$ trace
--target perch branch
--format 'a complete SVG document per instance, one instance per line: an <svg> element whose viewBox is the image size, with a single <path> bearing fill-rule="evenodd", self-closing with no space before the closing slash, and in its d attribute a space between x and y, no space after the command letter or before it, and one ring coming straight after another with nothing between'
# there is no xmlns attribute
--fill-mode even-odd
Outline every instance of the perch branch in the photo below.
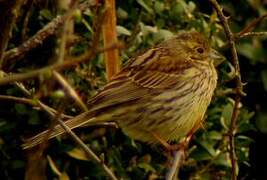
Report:
<svg viewBox="0 0 267 180"><path fill-rule="evenodd" d="M173 159L172 165L168 172L166 176L166 180L173 180L177 179L178 174L180 166L181 166L184 156L184 149L179 149L181 150L176 151L174 157L174 161Z"/></svg>

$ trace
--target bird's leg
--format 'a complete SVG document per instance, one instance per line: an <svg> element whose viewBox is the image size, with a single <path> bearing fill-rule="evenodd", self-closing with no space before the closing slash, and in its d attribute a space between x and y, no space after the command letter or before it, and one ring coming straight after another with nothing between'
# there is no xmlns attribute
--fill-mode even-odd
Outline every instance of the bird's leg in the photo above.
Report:
<svg viewBox="0 0 267 180"><path fill-rule="evenodd" d="M171 145L163 139L156 133L155 132L151 132L152 136L162 145L165 149L170 150L172 149L172 145Z"/></svg>
<svg viewBox="0 0 267 180"><path fill-rule="evenodd" d="M193 134L193 133L189 136L190 135L186 136L187 137L183 140L179 142L181 143L177 144L170 144L160 137L157 133L153 132L151 132L151 133L156 140L165 148L167 152L171 152L178 151L180 149L185 149L183 148L187 147L188 143L189 143L191 138Z"/></svg>
<svg viewBox="0 0 267 180"><path fill-rule="evenodd" d="M173 160L173 155L174 149L173 145L170 144L160 137L157 133L153 132L151 132L152 136L164 147L165 151L163 153L167 158L167 164L168 168L172 163L171 163Z"/></svg>
<svg viewBox="0 0 267 180"><path fill-rule="evenodd" d="M202 120L199 121L194 125L190 132L187 134L185 138L181 140L178 144L170 144L165 140L161 138L159 134L155 132L151 132L152 136L168 151L170 152L174 151L178 151L179 149L183 149L187 148L187 147L191 140L193 135L196 131L198 129L203 126Z"/></svg>
<svg viewBox="0 0 267 180"><path fill-rule="evenodd" d="M166 164L171 164L173 157L172 159L172 155L177 151L182 150L185 152L185 150L188 146L193 136L193 135L196 131L198 129L201 127L203 127L202 121L199 121L199 123L196 123L192 129L186 136L186 137L181 140L178 144L170 144L163 139L155 132L151 132L152 136L164 147L166 151L165 152L166 157L168 158L167 162L169 162Z"/></svg>
<svg viewBox="0 0 267 180"><path fill-rule="evenodd" d="M204 127L202 122L204 121L201 120L197 123L196 123L192 129L187 135L185 139L186 142L187 140L187 146L191 140L194 133L201 127L203 128Z"/></svg>
<svg viewBox="0 0 267 180"><path fill-rule="evenodd" d="M186 139L182 141L178 144L170 144L160 137L157 133L153 132L152 133L153 137L164 147L165 151L163 151L163 153L167 159L166 164L167 167L171 167L173 163L173 159L176 151L182 150L184 154L184 151L187 147L188 144L186 140L188 138L184 138Z"/></svg>

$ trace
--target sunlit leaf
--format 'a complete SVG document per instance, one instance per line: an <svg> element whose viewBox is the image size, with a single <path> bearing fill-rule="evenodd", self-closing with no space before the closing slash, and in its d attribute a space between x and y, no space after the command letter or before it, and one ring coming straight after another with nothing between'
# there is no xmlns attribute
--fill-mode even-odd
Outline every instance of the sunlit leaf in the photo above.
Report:
<svg viewBox="0 0 267 180"><path fill-rule="evenodd" d="M137 1L148 13L153 14L153 10L150 6L149 8L149 4L148 6L144 0L137 0Z"/></svg>
<svg viewBox="0 0 267 180"><path fill-rule="evenodd" d="M66 172L62 172L60 176L59 175L59 180L70 180L70 179L67 173Z"/></svg>
<svg viewBox="0 0 267 180"><path fill-rule="evenodd" d="M116 26L116 28L118 35L123 35L130 36L131 34L131 32L127 29L125 27L121 26L117 25L119 26Z"/></svg>
<svg viewBox="0 0 267 180"><path fill-rule="evenodd" d="M73 150L67 152L67 154L73 158L80 160L88 161L89 160L88 157L84 151L84 150L77 148L76 148L72 149Z"/></svg>
<svg viewBox="0 0 267 180"><path fill-rule="evenodd" d="M48 162L53 172L59 176L61 176L61 173L52 159L49 155L47 156Z"/></svg>

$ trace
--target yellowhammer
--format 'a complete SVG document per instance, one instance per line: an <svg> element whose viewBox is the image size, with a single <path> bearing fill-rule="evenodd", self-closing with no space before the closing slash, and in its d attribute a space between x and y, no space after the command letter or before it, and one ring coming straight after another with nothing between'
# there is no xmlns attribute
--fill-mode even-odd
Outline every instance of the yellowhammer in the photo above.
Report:
<svg viewBox="0 0 267 180"><path fill-rule="evenodd" d="M200 125L206 110L211 100L217 81L217 74L212 61L223 58L220 54L211 48L207 40L199 32L183 32L151 49L131 59L127 65L101 90L93 97L89 103L90 110L81 114L74 118L66 121L66 125L72 129L78 127L86 125L93 125L100 122L113 121L117 122L120 127L128 136L134 139L153 144L158 143L174 141L189 134L194 132ZM26 141L22 148L30 148L42 142L47 135L52 138L65 132L58 124L49 135L48 130L37 135Z"/></svg>

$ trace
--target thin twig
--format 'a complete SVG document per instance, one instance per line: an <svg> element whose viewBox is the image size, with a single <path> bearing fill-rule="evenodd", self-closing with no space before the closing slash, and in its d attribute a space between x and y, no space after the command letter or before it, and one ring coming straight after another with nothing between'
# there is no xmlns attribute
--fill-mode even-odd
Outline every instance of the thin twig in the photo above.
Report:
<svg viewBox="0 0 267 180"><path fill-rule="evenodd" d="M79 106L81 108L85 111L89 110L88 109L87 107L83 102L76 92L67 81L66 79L57 72L55 71L53 71L53 75L57 80L63 87L67 92L69 95Z"/></svg>
<svg viewBox="0 0 267 180"><path fill-rule="evenodd" d="M16 103L20 103L29 105L34 106L36 106L37 105L35 101L34 103L34 100L26 98L21 97L17 97L6 95L0 95L0 100L8 101L12 101Z"/></svg>
<svg viewBox="0 0 267 180"><path fill-rule="evenodd" d="M238 114L238 107L241 100L241 96L244 95L243 91L243 85L241 79L240 69L239 64L238 57L235 45L235 40L234 36L229 27L227 18L223 15L222 9L216 0L209 0L210 2L213 6L216 11L224 29L225 33L226 36L229 42L230 47L232 56L232 62L235 68L236 84L236 93L235 102L231 119L231 122L228 134L229 132L230 155L232 170L231 178L232 180L236 180L237 178L237 159L235 151L235 141L234 143L235 131L237 122Z"/></svg>
<svg viewBox="0 0 267 180"><path fill-rule="evenodd" d="M166 176L166 180L173 180L177 179L178 174L179 170L180 167L184 157L184 149L182 149L175 152L175 153L173 162L171 167L168 172Z"/></svg>
<svg viewBox="0 0 267 180"><path fill-rule="evenodd" d="M245 33L239 36L238 39L244 38L246 37L257 36L255 37L262 36L266 36L267 38L267 32L249 32Z"/></svg>

